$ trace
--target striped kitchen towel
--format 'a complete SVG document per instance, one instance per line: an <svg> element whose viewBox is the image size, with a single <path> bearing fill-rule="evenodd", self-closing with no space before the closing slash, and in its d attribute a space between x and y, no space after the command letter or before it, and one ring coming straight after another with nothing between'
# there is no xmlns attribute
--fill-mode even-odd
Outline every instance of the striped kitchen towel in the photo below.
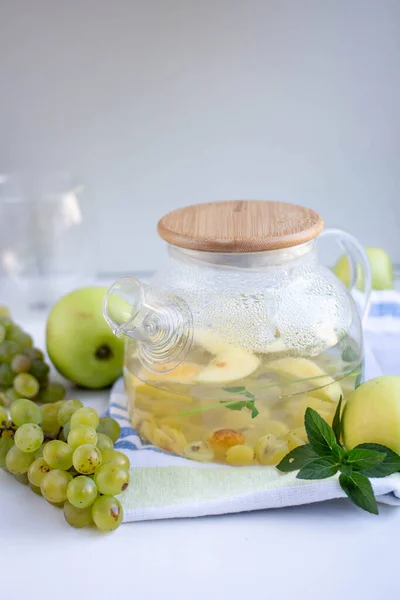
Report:
<svg viewBox="0 0 400 600"><path fill-rule="evenodd" d="M213 515L298 505L345 497L335 477L320 481L310 481L298 480L295 473L281 474L273 467L262 466L238 467L199 463L166 453L147 443L142 442L136 430L132 428L128 416L124 386L121 378L113 387L110 397L109 412L121 424L121 437L115 447L128 455L131 463L131 485L121 497L125 512L125 522L143 520ZM400 292L394 291L373 292L370 310L364 328L367 379L384 374L400 375ZM395 474L387 478L371 480L378 500L388 504L400 505L400 474Z"/></svg>

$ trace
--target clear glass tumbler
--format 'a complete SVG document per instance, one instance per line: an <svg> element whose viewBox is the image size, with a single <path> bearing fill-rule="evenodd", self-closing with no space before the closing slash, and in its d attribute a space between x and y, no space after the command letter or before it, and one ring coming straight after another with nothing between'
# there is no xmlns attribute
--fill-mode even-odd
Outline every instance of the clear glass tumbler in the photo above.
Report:
<svg viewBox="0 0 400 600"><path fill-rule="evenodd" d="M81 203L82 185L74 183L68 174L61 172L47 173L26 173L22 175L0 175L0 303L9 305L14 314L36 309L46 309L65 293L77 286L84 274L85 262L83 216Z"/></svg>

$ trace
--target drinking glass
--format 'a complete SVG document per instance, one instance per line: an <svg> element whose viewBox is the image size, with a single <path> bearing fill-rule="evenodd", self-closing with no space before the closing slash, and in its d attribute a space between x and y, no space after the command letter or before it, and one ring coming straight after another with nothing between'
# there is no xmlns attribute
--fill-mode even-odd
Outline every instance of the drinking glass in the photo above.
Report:
<svg viewBox="0 0 400 600"><path fill-rule="evenodd" d="M83 235L83 216L81 202L83 186L73 181L70 175L64 172L42 173L35 172L18 175L0 175L0 303L9 305L13 313L36 309L46 309L65 293L77 286L84 273L85 263L85 247Z"/></svg>

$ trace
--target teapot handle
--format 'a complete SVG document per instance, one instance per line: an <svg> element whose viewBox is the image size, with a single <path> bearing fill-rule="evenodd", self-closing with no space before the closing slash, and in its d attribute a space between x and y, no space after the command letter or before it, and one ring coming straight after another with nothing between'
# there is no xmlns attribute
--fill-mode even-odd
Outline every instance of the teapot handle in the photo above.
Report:
<svg viewBox="0 0 400 600"><path fill-rule="evenodd" d="M362 245L358 242L356 238L348 233L339 229L327 229L321 232L320 237L334 237L347 255L349 261L350 273L350 293L352 293L356 288L358 264L361 264L364 274L364 302L362 307L361 305L362 313L361 319L363 323L368 316L370 304L370 297L372 285L372 278L370 264L366 253Z"/></svg>

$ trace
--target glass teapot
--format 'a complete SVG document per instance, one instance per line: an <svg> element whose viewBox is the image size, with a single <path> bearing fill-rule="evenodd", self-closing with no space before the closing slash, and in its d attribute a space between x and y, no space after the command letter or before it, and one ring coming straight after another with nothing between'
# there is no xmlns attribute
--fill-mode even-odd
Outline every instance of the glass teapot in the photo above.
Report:
<svg viewBox="0 0 400 600"><path fill-rule="evenodd" d="M146 284L132 278L119 279L108 291L104 301L104 316L116 335L125 337L125 355L124 374L130 417L143 443L193 460L224 462L234 465L277 464L288 451L305 442L304 414L308 405L316 410L331 423L339 399L348 395L361 380L363 366L362 319L350 292L330 270L318 263L316 252L316 238L325 235L335 236L348 255L354 289L358 264L363 267L365 286L362 315L367 313L371 280L369 264L364 250L352 236L338 230L323 230L323 221L315 211L296 205L265 201L226 201L192 206L169 213L158 223L158 233L169 244L167 265Z"/></svg>

